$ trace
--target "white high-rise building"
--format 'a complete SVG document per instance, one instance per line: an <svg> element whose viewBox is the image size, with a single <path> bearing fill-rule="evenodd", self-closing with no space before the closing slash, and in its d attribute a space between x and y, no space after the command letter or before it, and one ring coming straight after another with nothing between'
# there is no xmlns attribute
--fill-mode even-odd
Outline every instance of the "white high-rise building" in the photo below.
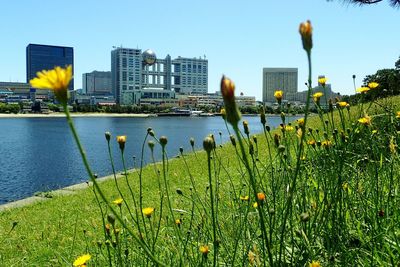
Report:
<svg viewBox="0 0 400 267"><path fill-rule="evenodd" d="M270 103L276 102L274 95L275 90L282 90L284 94L284 99L287 100L292 101L296 100L296 95L298 88L298 68L263 68L263 102L265 103L269 102Z"/></svg>
<svg viewBox="0 0 400 267"><path fill-rule="evenodd" d="M164 59L156 59L154 53L149 50L143 51L140 49L132 49L119 47L111 51L111 64L112 90L117 102L125 105L140 104L140 99L155 95L159 98L175 98L175 92L187 94L196 93L208 93L208 60L200 58L187 58L179 57L173 60L168 54ZM149 57L155 57L150 59L152 64L148 64ZM151 94L147 94L146 90L151 90Z"/></svg>

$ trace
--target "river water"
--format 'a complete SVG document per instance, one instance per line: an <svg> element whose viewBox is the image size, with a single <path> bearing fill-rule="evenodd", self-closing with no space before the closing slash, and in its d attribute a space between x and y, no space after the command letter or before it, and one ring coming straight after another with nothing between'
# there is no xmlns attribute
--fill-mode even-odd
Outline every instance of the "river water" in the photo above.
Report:
<svg viewBox="0 0 400 267"><path fill-rule="evenodd" d="M47 117L49 118L0 118L0 204L31 196L37 192L47 191L86 181L88 178L78 150L67 124L65 118ZM101 177L112 173L104 132L109 131L112 135L111 144L117 171L123 170L117 141L116 135L127 135L127 141L125 151L125 157L129 168L134 167L134 157L136 157L136 167L140 162L141 147L149 126L155 131L157 138L164 134L168 139L167 150L170 158L179 154L179 147L183 147L185 151L191 150L189 141L192 136L195 140L196 149L201 149L204 137L211 133L216 137L216 141L220 144L219 131L225 143L229 137L224 123L221 117L165 117L143 118L97 117L76 117L74 122L94 173ZM244 117L249 123L251 133L258 133L263 130L258 116ZM281 121L279 117L269 117L266 122L272 127L278 126ZM150 162L150 153L146 144L145 149L145 163ZM161 157L159 152L156 155L158 161Z"/></svg>

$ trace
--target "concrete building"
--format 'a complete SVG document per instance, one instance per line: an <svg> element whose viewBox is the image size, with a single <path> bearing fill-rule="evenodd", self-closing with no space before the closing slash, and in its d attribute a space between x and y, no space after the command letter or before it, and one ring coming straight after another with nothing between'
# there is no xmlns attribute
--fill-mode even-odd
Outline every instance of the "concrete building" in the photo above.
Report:
<svg viewBox="0 0 400 267"><path fill-rule="evenodd" d="M82 74L82 92L83 94L92 95L111 95L112 93L112 86L111 71L94 71L90 73L86 73Z"/></svg>
<svg viewBox="0 0 400 267"><path fill-rule="evenodd" d="M27 84L32 78L36 77L37 72L44 70L52 69L57 66L64 67L71 64L73 69L74 58L73 49L72 47L56 46L51 45L33 44L29 44L26 49L26 64ZM31 99L35 101L36 93L35 88L30 88ZM69 86L69 90L74 90L74 84L72 80Z"/></svg>
<svg viewBox="0 0 400 267"><path fill-rule="evenodd" d="M140 49L132 49L119 47L111 51L111 64L112 90L117 102L124 105L140 104L142 96L145 96L145 90L151 89L153 93L169 99L174 96L170 94L165 94L165 92L174 92L187 94L194 93L207 93L208 89L208 60L199 58L187 58L179 57L172 60L169 54L163 59L156 58L154 53L150 50L143 51ZM147 64L149 59L152 64Z"/></svg>
<svg viewBox="0 0 400 267"><path fill-rule="evenodd" d="M284 100L295 101L296 95L298 88L298 68L263 68L263 103L272 103L276 102L274 95L275 90L282 90L284 94Z"/></svg>

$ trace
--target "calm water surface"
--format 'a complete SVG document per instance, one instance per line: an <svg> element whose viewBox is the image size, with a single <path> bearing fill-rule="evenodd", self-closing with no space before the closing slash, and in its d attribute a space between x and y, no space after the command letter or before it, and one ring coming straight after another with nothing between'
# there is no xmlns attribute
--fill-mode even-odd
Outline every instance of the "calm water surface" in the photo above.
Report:
<svg viewBox="0 0 400 267"><path fill-rule="evenodd" d="M0 204L31 196L36 192L47 191L89 180L76 145L66 122L65 118L0 118L0 125ZM201 148L203 138L212 132L220 143L219 132L221 132L223 141L227 141L229 137L221 117L184 117L126 118L104 117L98 118L86 117L74 118L76 127L86 152L93 171L101 177L112 173L104 132L108 131L112 133L112 150L117 171L122 169L118 145L114 137L118 135L127 135L127 141L125 151L125 157L129 168L134 167L134 157L136 157L136 167L140 160L141 147L148 127L153 128L157 137L164 135L168 137L167 151L170 157L176 156L179 152L179 147L183 147L185 151L191 150L189 139L193 136L197 148ZM244 117L249 122L251 133L258 133L263 130L258 117ZM267 123L275 128L280 122L280 117L270 117ZM150 161L149 148L145 145L145 164ZM157 154L157 160L161 158L158 147Z"/></svg>

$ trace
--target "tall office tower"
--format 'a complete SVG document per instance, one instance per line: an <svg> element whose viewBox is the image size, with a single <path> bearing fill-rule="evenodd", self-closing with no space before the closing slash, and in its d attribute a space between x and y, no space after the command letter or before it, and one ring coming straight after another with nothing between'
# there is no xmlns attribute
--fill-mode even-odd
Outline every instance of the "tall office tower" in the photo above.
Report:
<svg viewBox="0 0 400 267"><path fill-rule="evenodd" d="M208 91L208 61L204 59L198 58L187 58L179 57L171 61L174 68L173 76L174 78L174 87L176 92L187 94L206 94Z"/></svg>
<svg viewBox="0 0 400 267"><path fill-rule="evenodd" d="M26 49L26 64L27 84L32 78L36 77L37 72L44 70L52 69L56 66L65 67L68 65L72 65L72 69L74 69L73 66L74 61L73 48L69 47L46 45L36 44L29 44ZM35 99L35 89L31 87L31 98ZM74 86L73 79L69 86L69 90L73 90Z"/></svg>
<svg viewBox="0 0 400 267"><path fill-rule="evenodd" d="M84 94L91 95L105 95L112 94L112 86L111 71L94 71L90 73L84 73L82 76L82 87Z"/></svg>
<svg viewBox="0 0 400 267"><path fill-rule="evenodd" d="M157 95L157 98L169 98L176 92L188 94L193 93L207 93L208 81L208 61L205 59L192 59L179 57L176 59L172 60L169 54L163 59L156 58L154 52L147 50L143 52L141 49L134 49L118 47L111 51L111 64L112 86L113 93L117 102L124 105L140 104L140 99L149 95L150 91L152 96ZM147 60L151 58L151 65Z"/></svg>
<svg viewBox="0 0 400 267"><path fill-rule="evenodd" d="M284 99L287 100L292 101L296 99L296 95L298 88L298 68L263 68L263 103L269 102L270 103L276 102L274 95L275 90L282 90L284 93Z"/></svg>

